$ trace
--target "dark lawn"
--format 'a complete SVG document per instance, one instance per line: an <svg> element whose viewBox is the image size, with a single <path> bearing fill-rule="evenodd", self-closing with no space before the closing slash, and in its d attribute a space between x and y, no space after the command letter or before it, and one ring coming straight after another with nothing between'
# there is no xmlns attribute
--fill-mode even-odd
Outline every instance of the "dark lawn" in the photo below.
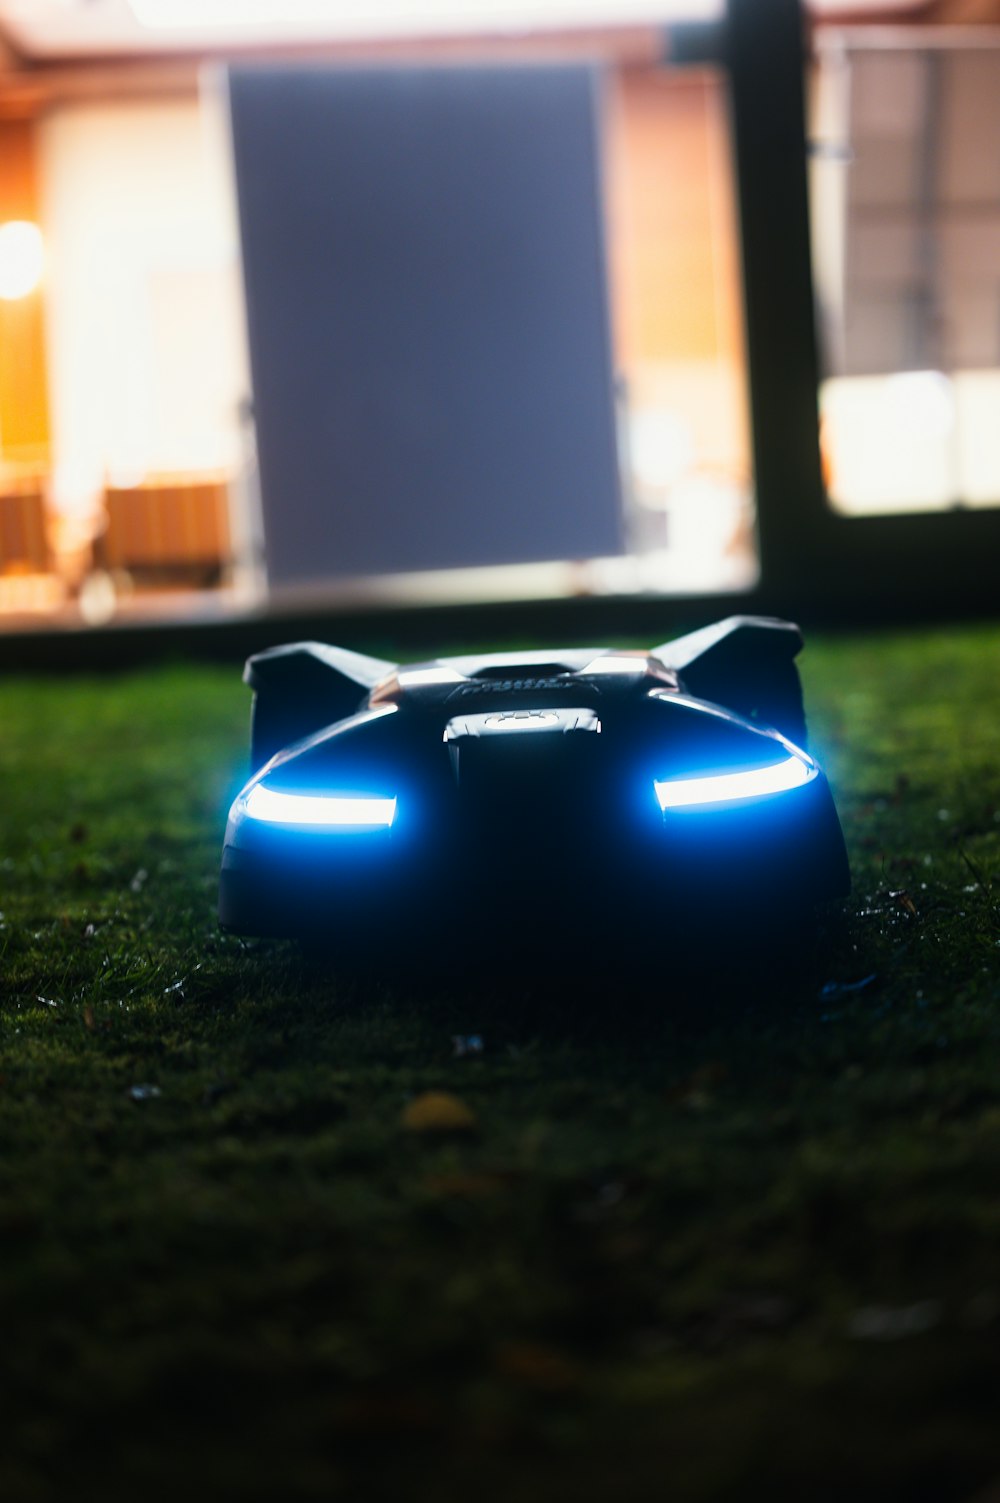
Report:
<svg viewBox="0 0 1000 1503"><path fill-rule="evenodd" d="M677 982L545 986L504 969L426 987L343 981L310 967L290 945L247 945L216 931L213 896L225 810L243 775L249 699L236 670L183 669L126 677L0 683L2 821L0 1131L1 1499L370 1497L552 1500L744 1497L750 1485L801 1498L972 1499L1000 1474L1000 898L1000 627L901 636L811 640L802 661L815 748L829 770L848 836L857 890L790 972ZM463 1132L417 1132L406 1108L425 1091L452 1092L475 1118ZM485 1051L457 1058L453 1035L482 1034Z"/></svg>

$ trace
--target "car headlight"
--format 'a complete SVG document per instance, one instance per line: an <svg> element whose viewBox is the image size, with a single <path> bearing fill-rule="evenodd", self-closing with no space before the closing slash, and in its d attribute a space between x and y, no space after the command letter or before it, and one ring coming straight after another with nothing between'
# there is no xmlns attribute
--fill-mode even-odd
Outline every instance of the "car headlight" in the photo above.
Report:
<svg viewBox="0 0 1000 1503"><path fill-rule="evenodd" d="M725 803L741 803L782 793L805 785L818 775L817 765L803 756L791 755L780 761L760 768L654 781L654 787L661 811Z"/></svg>
<svg viewBox="0 0 1000 1503"><path fill-rule="evenodd" d="M398 799L390 797L333 793L329 794L307 794L275 790L258 782L247 793L244 803L245 815L252 819L272 824L329 829L388 829L393 824Z"/></svg>

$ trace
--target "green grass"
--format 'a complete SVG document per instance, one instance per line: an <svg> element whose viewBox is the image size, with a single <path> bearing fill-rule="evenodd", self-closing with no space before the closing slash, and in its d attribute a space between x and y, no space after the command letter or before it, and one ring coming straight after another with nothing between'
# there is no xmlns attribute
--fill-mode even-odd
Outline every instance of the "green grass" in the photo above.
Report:
<svg viewBox="0 0 1000 1503"><path fill-rule="evenodd" d="M745 1497L749 1486L799 1498L969 1499L1000 1475L1000 715L1000 628L811 641L802 660L815 747L830 773L848 838L856 889L793 968L702 983L676 978L667 952L660 982L547 985L507 970L411 986L337 979L278 943L245 944L216 930L213 897L225 810L245 768L248 697L235 671L183 667L136 677L7 680L0 688L0 1302L0 1498L12 1500L168 1498L186 1489L220 1499L415 1497L547 1500ZM407 1104L430 1089L453 1093L475 1114L475 1130L435 1136L406 1127ZM456 1056L454 1035L482 1034L483 1054Z"/></svg>

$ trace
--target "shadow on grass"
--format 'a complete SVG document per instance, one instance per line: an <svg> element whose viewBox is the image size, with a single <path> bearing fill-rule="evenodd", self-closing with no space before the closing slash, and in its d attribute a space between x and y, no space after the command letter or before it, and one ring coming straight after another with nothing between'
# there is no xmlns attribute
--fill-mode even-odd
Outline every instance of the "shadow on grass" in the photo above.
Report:
<svg viewBox="0 0 1000 1503"><path fill-rule="evenodd" d="M322 945L262 940L249 946L261 985L259 1016L281 1021L363 1020L373 1009L417 1018L422 1028L458 1036L471 1032L515 1049L535 1042L643 1059L670 1039L693 1043L718 1030L742 1031L748 1024L777 1029L814 1003L848 947L848 928L842 912L832 906L816 917L798 915L765 931L738 925L688 924L682 941L650 945L642 934L586 944L503 942L485 950L453 941L402 953L363 951L345 962L332 959Z"/></svg>

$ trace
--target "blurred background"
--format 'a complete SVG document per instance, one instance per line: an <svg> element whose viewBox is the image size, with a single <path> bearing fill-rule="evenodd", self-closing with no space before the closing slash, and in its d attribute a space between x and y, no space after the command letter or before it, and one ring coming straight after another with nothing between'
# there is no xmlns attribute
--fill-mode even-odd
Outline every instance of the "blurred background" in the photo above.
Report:
<svg viewBox="0 0 1000 1503"><path fill-rule="evenodd" d="M733 21L752 26L754 6L721 0L436 0L285 0L0 0L0 628L209 619L298 605L644 595L755 597L770 570L751 357L783 332L748 320L747 202L732 100ZM830 519L895 518L902 530L928 514L992 510L1000 497L1000 4L812 0L799 17L815 337L814 383L788 442L813 449ZM564 110L544 88L524 105L483 104L498 67L515 77L583 79ZM495 380L472 381L478 349ZM401 100L392 79L420 80Z"/></svg>

